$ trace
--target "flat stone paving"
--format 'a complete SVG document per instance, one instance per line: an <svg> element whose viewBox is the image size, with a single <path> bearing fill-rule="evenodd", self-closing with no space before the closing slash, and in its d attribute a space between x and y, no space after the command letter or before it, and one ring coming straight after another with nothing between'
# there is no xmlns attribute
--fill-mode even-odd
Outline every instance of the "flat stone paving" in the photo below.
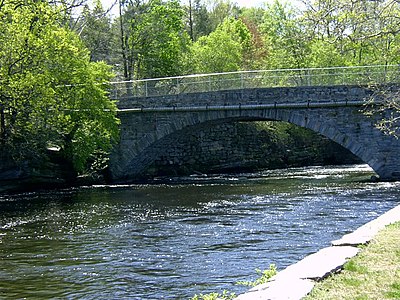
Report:
<svg viewBox="0 0 400 300"><path fill-rule="evenodd" d="M362 226L352 233L346 235L342 238L332 242L332 246L323 249L286 268L273 277L268 283L257 286L253 288L246 293L238 296L235 300L284 300L297 300L301 299L311 292L316 282L321 280L333 273L340 270L348 259L353 257L358 254L359 249L357 246L368 243L381 229L390 224L400 221L400 204L376 219Z"/></svg>

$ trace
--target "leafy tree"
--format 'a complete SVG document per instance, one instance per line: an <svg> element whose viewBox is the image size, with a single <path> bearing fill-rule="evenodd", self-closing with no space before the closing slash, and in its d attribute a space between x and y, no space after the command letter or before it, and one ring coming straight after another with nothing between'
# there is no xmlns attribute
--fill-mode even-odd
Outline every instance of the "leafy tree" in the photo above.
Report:
<svg viewBox="0 0 400 300"><path fill-rule="evenodd" d="M307 9L303 16L314 35L313 41L323 41L315 44L327 46L332 50L335 56L339 54L344 57L347 65L387 64L397 63L399 59L399 25L400 9L398 1L369 1L365 0L347 1L342 0L338 1L319 0L317 1L307 1ZM340 59L338 64L343 63Z"/></svg>
<svg viewBox="0 0 400 300"><path fill-rule="evenodd" d="M187 23L188 31L189 35L192 41L197 41L199 37L209 34L212 30L209 13L205 4L202 3L201 0L189 0L189 4L187 8L188 20L188 25Z"/></svg>
<svg viewBox="0 0 400 300"><path fill-rule="evenodd" d="M84 8L80 20L81 25L78 33L81 38L90 52L91 60L94 61L102 61L111 62L112 35L111 28L111 21L99 0L94 1L94 7L92 11L87 4Z"/></svg>
<svg viewBox="0 0 400 300"><path fill-rule="evenodd" d="M59 14L58 19L61 24L73 30L78 32L81 28L81 23L80 21L81 15L80 13L87 4L88 0L48 0L47 2L58 10Z"/></svg>
<svg viewBox="0 0 400 300"><path fill-rule="evenodd" d="M254 8L256 7L252 7L250 8L243 8L241 9L240 18L246 20L246 21L251 23L258 27L262 24L264 16L265 10L265 9L260 7Z"/></svg>
<svg viewBox="0 0 400 300"><path fill-rule="evenodd" d="M177 0L168 1L156 0L143 1L137 0L128 4L124 9L120 18L121 38L121 43L124 65L124 76L126 80L146 78L178 75L184 72L183 58L190 40L185 30L184 15L184 11Z"/></svg>
<svg viewBox="0 0 400 300"><path fill-rule="evenodd" d="M240 9L234 1L228 0L209 0L208 6L209 8L209 18L211 29L211 31L214 31L219 25L223 23L226 18L237 18L240 14Z"/></svg>
<svg viewBox="0 0 400 300"><path fill-rule="evenodd" d="M349 63L346 58L340 51L335 44L325 40L321 40L315 39L310 42L308 55L306 57L307 67L326 67L341 66L345 66Z"/></svg>
<svg viewBox="0 0 400 300"><path fill-rule="evenodd" d="M183 20L184 12L178 1L175 0L164 2L160 0L152 0L149 4L149 10L145 15L141 24L135 28L138 30L131 36L132 47L138 46L137 51L138 55L137 66L137 78L150 78L180 75L184 69L183 62L183 56L187 48L189 38L186 33Z"/></svg>
<svg viewBox="0 0 400 300"><path fill-rule="evenodd" d="M248 19L244 16L240 18L245 25L248 29L251 35L251 43L250 47L246 47L246 49L244 52L244 69L249 70L259 69L264 67L267 58L269 53L262 35L260 31L257 23L254 22L257 21L252 18Z"/></svg>
<svg viewBox="0 0 400 300"><path fill-rule="evenodd" d="M118 121L116 117L116 106L108 99L104 83L109 81L112 76L110 69L105 63L90 63L90 55L76 34L60 25L60 12L46 2L30 0L18 1L4 0L0 6L0 146L3 152L9 152L18 161L43 158L48 147L58 147L66 158L70 161L78 172L83 172L89 160L94 161L97 153L105 153L110 150L112 141L118 131Z"/></svg>
<svg viewBox="0 0 400 300"><path fill-rule="evenodd" d="M309 40L306 29L302 23L295 10L287 4L283 4L277 0L273 4L267 5L263 22L261 25L261 31L265 38L265 42L268 48L269 57L267 63L267 68L275 69L276 68L301 68L307 66L306 58L309 52Z"/></svg>
<svg viewBox="0 0 400 300"><path fill-rule="evenodd" d="M227 18L222 24L218 26L216 30L208 35L200 38L197 42L193 44L192 51L194 72L200 73L227 72L241 70L244 64L244 54L251 46L251 34L246 25L240 20L236 20L232 18Z"/></svg>

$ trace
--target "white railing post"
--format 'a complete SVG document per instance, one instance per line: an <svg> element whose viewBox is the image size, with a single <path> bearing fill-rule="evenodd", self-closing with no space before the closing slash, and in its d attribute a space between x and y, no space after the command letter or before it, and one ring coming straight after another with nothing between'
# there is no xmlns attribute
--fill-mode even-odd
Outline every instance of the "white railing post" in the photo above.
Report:
<svg viewBox="0 0 400 300"><path fill-rule="evenodd" d="M114 83L110 84L112 85L112 89L111 90L110 95L112 99L118 99L117 96L118 98L118 94L116 88L116 84Z"/></svg>
<svg viewBox="0 0 400 300"><path fill-rule="evenodd" d="M342 75L341 78L342 76L342 85L345 85L345 69L342 69L342 73L341 71Z"/></svg>

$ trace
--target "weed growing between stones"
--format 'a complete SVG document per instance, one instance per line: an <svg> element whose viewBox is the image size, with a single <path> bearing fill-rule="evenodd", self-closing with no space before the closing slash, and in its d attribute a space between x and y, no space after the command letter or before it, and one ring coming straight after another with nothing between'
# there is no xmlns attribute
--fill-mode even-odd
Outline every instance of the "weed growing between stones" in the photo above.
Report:
<svg viewBox="0 0 400 300"><path fill-rule="evenodd" d="M240 281L235 284L240 285L241 285L253 287L262 284L267 283L273 276L277 274L277 269L275 265L276 264L271 264L269 268L269 269L264 270L256 269L256 272L259 276L260 277L253 281ZM218 293L213 293L196 295L190 300L231 300L236 298L236 294L225 290L222 294Z"/></svg>

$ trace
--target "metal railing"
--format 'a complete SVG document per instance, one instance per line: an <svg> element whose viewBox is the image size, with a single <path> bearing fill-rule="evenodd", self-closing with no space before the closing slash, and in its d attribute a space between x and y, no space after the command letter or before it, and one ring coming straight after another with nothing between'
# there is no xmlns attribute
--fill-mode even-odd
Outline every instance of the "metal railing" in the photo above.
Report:
<svg viewBox="0 0 400 300"><path fill-rule="evenodd" d="M400 65L377 65L373 66L339 67L320 68L294 69L263 70L230 72L226 73L204 74L172 77L116 82L110 82L111 88L110 96L114 99L120 99L126 97L148 97L172 95L176 95L186 93L194 93L209 92L225 90L233 90L257 88L286 87L313 86L356 85L362 85L381 84L399 82L400 76Z"/></svg>

